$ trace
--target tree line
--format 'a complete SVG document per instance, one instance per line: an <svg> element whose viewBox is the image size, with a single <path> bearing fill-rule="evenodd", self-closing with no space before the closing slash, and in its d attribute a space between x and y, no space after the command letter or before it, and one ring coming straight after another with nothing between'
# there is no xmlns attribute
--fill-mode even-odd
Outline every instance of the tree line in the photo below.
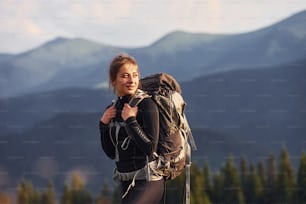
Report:
<svg viewBox="0 0 306 204"><path fill-rule="evenodd" d="M273 153L270 155L266 162L260 161L256 164L248 162L246 157L242 156L237 164L234 162L234 158L230 155L219 169L212 172L207 161L202 168L195 164L191 165L191 204L211 204L215 203L224 204L271 204L275 203L290 204L306 204L306 154L302 152L296 172L291 162L289 154L286 148L282 148L278 162ZM40 191L34 188L31 182L24 179L17 185L16 202L12 202L10 196L4 192L0 192L0 204L7 204L15 203L20 204L53 204L57 203L64 204L115 204L119 203L119 191L116 187L113 191L105 181L99 195L95 197L86 189L84 182L80 175L74 174L70 183L64 184L64 189L57 201L56 198L54 187L51 181L48 182L46 189ZM183 174L174 180L167 182L165 197L166 204L177 204L184 203L185 175Z"/></svg>

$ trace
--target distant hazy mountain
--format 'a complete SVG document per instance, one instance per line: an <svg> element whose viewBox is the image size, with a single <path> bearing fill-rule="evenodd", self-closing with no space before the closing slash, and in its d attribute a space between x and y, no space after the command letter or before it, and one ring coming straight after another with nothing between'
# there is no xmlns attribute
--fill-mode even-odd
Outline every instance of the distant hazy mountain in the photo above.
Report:
<svg viewBox="0 0 306 204"><path fill-rule="evenodd" d="M116 51L116 49L110 46L106 46L83 39L70 39L58 38L37 48L10 58L9 60L2 61L0 64L0 77L3 82L0 88L1 96L6 95L18 94L29 92L75 86L78 87L87 87L102 81L104 74L104 70L103 66L106 66L106 61L110 59ZM100 80L96 81L97 77L91 77L93 72L99 72Z"/></svg>
<svg viewBox="0 0 306 204"><path fill-rule="evenodd" d="M0 99L0 131L1 129L0 137L9 133L15 133L22 132L25 130L42 121L47 120L60 113L86 112L94 112L103 108L115 97L110 91L99 90L95 89L75 89L67 89L45 92L34 94L30 94L23 96Z"/></svg>
<svg viewBox="0 0 306 204"><path fill-rule="evenodd" d="M261 146L270 151L276 150L282 145L286 145L295 156L298 156L301 150L305 149L306 117L306 59L294 62L272 68L268 68L231 71L200 77L189 82L184 83L183 89L187 103L188 114L194 128L207 129L212 129L233 136L238 136L240 141L237 145L242 145ZM267 152L262 151L260 156L264 156Z"/></svg>
<svg viewBox="0 0 306 204"><path fill-rule="evenodd" d="M107 70L110 59L117 53L121 51L128 52L135 56L139 62L143 75L155 72L164 71L169 72L182 81L186 81L198 76L236 69L243 69L251 67L260 67L281 64L305 57L306 37L306 10L269 27L253 32L234 35L218 35L197 33L175 32L169 34L147 47L130 49L105 45L83 39L70 39L58 38L46 43L35 49L16 55L8 57L0 57L0 97L4 97L33 92L71 87L91 88L106 80Z"/></svg>
<svg viewBox="0 0 306 204"><path fill-rule="evenodd" d="M165 69L170 72L180 79L187 79L192 78L210 73L214 73L234 69L243 69L251 67L261 67L281 64L302 58L306 55L306 28L304 25L306 18L306 10L293 16L285 20L263 29L258 30L253 32L235 35L219 35L193 34L181 32L175 32L168 35L155 43L141 52L152 56L149 67L161 70Z"/></svg>
<svg viewBox="0 0 306 204"><path fill-rule="evenodd" d="M9 54L1 54L0 52L0 62L3 61L8 60L15 55Z"/></svg>
<svg viewBox="0 0 306 204"><path fill-rule="evenodd" d="M305 148L306 106L305 78L306 74L306 59L283 65L258 69L249 68L242 70L236 70L203 76L181 84L187 104L186 110L199 151L193 152L193 162L201 164L207 160L213 169L218 168L230 153L237 162L242 155L246 155L250 162L265 161L269 154L273 153L277 156L281 147L285 145L290 153L293 164L297 163L301 153ZM0 100L0 104L6 104L0 108L1 121L4 129L8 127L6 122L27 127L26 130L1 135L0 146L0 168L3 172L7 171L10 183L3 187L12 186L23 176L30 179L38 186L45 186L46 178L51 178L57 183L57 188L61 188L66 177L72 170L81 170L88 179L88 186L94 192L100 190L103 180L107 179L111 182L113 162L106 158L100 147L98 128L98 122L103 110L113 97L111 93L100 90L80 89L67 89L59 91L48 92Z"/></svg>

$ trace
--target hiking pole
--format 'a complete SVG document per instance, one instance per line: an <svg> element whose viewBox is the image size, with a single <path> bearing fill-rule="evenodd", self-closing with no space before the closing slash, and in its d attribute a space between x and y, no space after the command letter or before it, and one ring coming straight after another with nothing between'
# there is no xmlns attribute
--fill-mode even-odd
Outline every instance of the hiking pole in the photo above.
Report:
<svg viewBox="0 0 306 204"><path fill-rule="evenodd" d="M186 163L185 171L186 171L185 185L186 191L186 203L184 204L190 204L190 176L191 160L191 152L190 147L188 144L187 146Z"/></svg>
<svg viewBox="0 0 306 204"><path fill-rule="evenodd" d="M186 185L185 183L186 187L185 185L186 191L186 203L184 204L190 204L190 169L191 163L190 163L186 165Z"/></svg>

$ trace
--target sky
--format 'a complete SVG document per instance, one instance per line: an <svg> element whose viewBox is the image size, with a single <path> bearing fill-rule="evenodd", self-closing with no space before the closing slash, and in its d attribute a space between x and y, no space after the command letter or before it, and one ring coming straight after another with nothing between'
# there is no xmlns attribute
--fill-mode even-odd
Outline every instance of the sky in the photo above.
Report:
<svg viewBox="0 0 306 204"><path fill-rule="evenodd" d="M125 47L141 47L149 45L170 32L178 30L195 33L216 33L229 34L250 32L271 25L284 19L296 13L306 9L306 0L120 0L8 0L0 0L0 53L4 53L17 54L34 48L44 43L57 37L77 38L83 38L100 43L116 46Z"/></svg>

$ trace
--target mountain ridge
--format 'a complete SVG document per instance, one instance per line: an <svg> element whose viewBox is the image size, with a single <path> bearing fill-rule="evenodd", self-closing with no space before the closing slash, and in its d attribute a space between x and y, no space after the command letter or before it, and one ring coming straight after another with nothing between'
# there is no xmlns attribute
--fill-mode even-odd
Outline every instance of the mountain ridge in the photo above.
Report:
<svg viewBox="0 0 306 204"><path fill-rule="evenodd" d="M191 33L180 31L169 33L148 46L139 48L128 48L116 47L80 38L69 39L60 37L50 41L35 49L0 60L0 97L5 97L46 90L77 86L87 88L93 87L107 80L107 69L110 59L119 52L128 52L138 60L141 71L144 75L163 71L171 73L180 81L187 81L197 76L229 70L247 67L252 64L257 67L281 64L295 60L305 56L306 38L306 29L304 25L306 18L306 10L268 27L252 32L234 35Z"/></svg>

